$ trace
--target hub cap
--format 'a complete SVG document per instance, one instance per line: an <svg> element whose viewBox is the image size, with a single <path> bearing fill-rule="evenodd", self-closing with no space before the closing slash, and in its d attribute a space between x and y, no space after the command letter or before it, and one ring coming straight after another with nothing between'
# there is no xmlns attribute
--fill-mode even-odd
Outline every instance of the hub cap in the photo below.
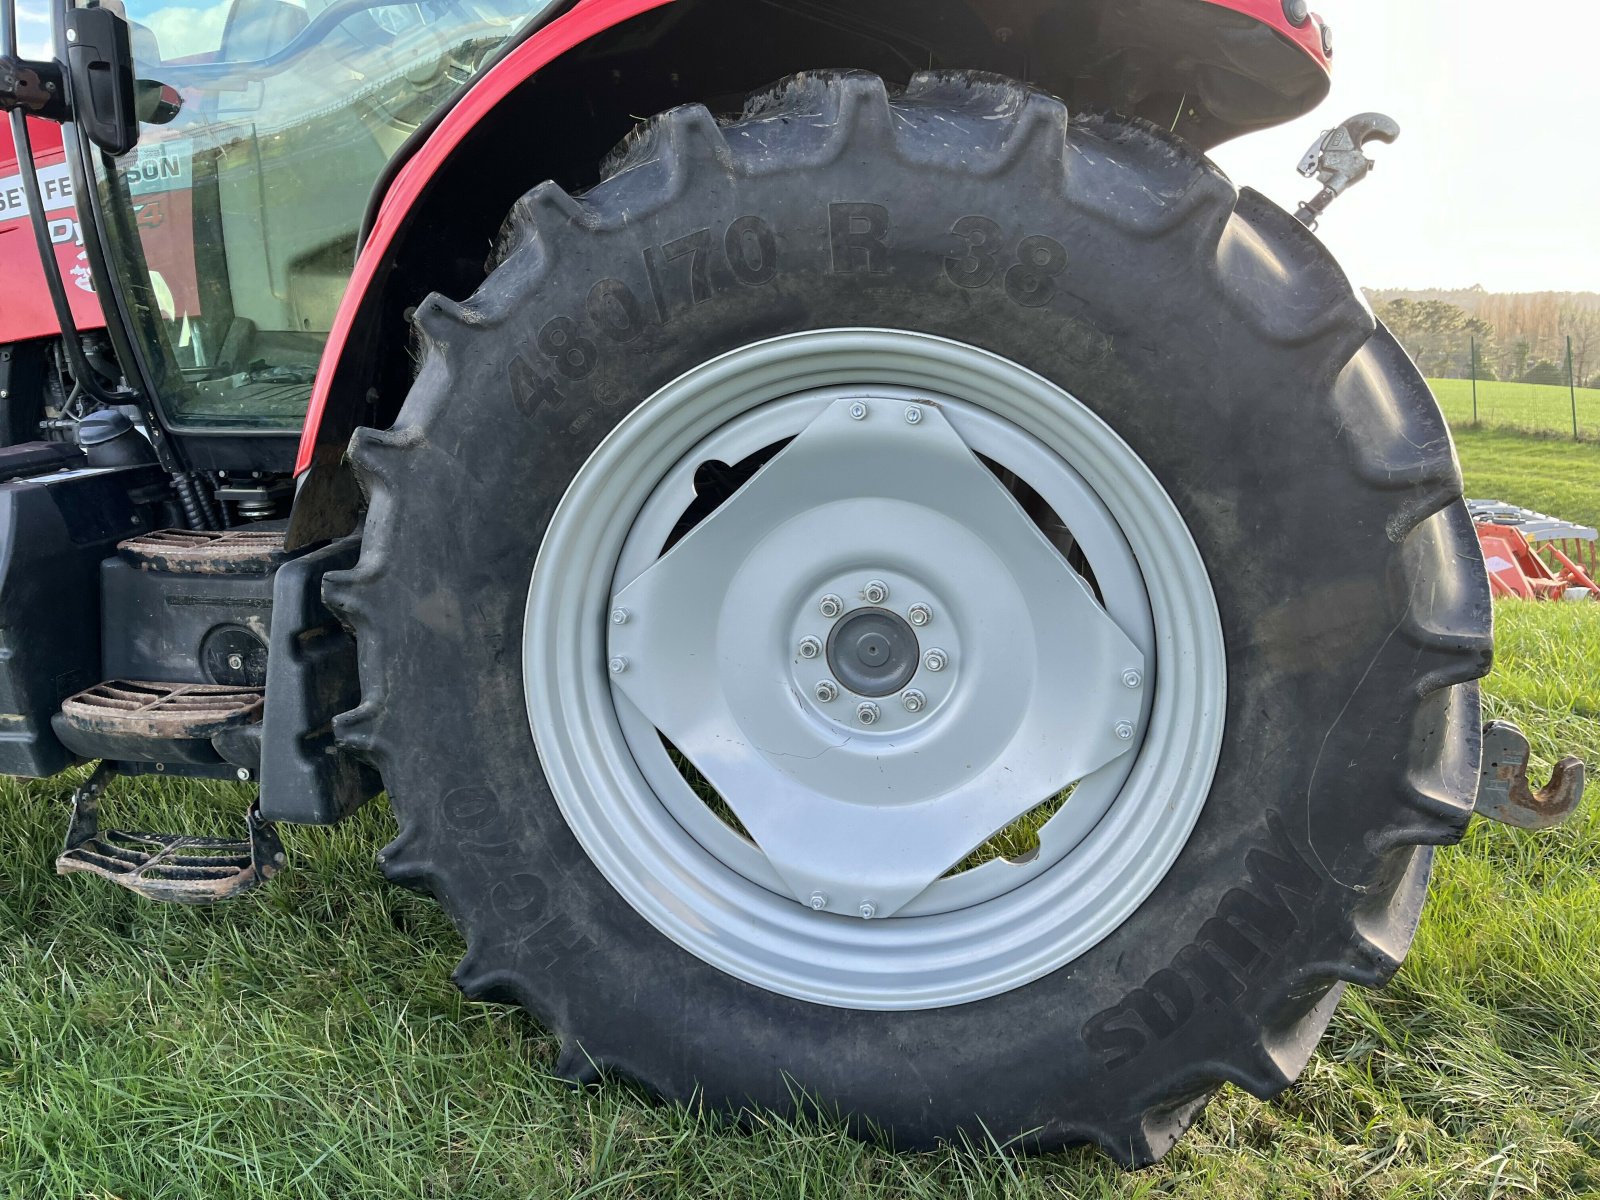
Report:
<svg viewBox="0 0 1600 1200"><path fill-rule="evenodd" d="M525 656L529 716L546 774L572 830L611 883L664 933L723 970L778 992L846 1007L909 1008L964 1002L1016 986L1068 961L1113 930L1164 875L1200 812L1220 747L1223 686L1221 631L1203 565L1173 505L1134 453L1074 398L1011 363L954 342L894 331L830 331L762 342L690 371L624 420L580 472L548 529L531 585ZM1070 788L1029 854L957 869L976 848ZM746 480L728 495L698 495L695 483L708 465Z"/></svg>

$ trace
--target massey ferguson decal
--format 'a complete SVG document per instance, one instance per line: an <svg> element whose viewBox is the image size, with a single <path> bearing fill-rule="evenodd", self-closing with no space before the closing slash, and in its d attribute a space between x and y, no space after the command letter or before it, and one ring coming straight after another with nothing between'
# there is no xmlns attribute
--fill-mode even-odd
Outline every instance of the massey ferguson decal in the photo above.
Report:
<svg viewBox="0 0 1600 1200"><path fill-rule="evenodd" d="M192 147L186 139L143 147L118 165L133 201L135 226L139 231L158 305L169 316L196 315L199 310L192 242ZM0 125L0 278L7 282L7 302L0 306L0 344L54 335L59 329L40 268L22 176L8 129ZM104 319L95 297L77 213L72 178L63 153L60 130L43 122L29 121L37 174L49 235L76 323L81 330L103 326Z"/></svg>

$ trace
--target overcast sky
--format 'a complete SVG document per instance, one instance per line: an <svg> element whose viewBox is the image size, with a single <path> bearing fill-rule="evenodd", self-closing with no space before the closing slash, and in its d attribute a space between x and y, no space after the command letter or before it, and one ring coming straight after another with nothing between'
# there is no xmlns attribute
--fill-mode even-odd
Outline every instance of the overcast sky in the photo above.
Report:
<svg viewBox="0 0 1600 1200"><path fill-rule="evenodd" d="M1364 110L1388 112L1403 128L1395 146L1373 145L1377 171L1333 206L1318 231L1357 283L1369 287L1483 286L1500 291L1600 290L1600 1L1584 0L1313 0L1334 29L1336 45L1333 94L1309 119L1219 148L1213 155L1237 182L1255 187L1290 209L1317 190L1294 171L1300 156L1322 130Z"/></svg>

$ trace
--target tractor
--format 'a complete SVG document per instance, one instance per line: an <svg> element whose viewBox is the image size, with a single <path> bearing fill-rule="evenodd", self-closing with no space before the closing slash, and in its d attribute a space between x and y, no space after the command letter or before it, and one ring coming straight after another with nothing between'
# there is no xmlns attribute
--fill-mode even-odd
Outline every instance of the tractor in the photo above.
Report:
<svg viewBox="0 0 1600 1200"><path fill-rule="evenodd" d="M384 791L399 831L379 859L389 880L436 896L467 946L454 980L469 997L521 1005L562 1042L556 1072L581 1086L626 1076L663 1098L723 1111L822 1111L902 1147L995 1136L1037 1149L1092 1142L1129 1166L1159 1160L1225 1082L1271 1098L1301 1073L1348 984L1381 987L1398 969L1420 920L1435 847L1458 841L1476 809L1532 827L1559 821L1582 794L1581 763L1534 792L1522 733L1479 712L1493 645L1490 591L1448 429L1425 381L1312 231L1397 127L1372 113L1330 130L1304 163L1324 189L1295 214L1232 182L1206 155L1218 143L1306 115L1327 97L1335 38L1303 0L220 0L52 0L48 46L0 0L0 106L9 112L0 213L0 773L37 779L79 768L58 867L179 904L234 898L287 867L277 824L333 825ZM116 830L117 779L146 775L250 784L240 840Z"/></svg>

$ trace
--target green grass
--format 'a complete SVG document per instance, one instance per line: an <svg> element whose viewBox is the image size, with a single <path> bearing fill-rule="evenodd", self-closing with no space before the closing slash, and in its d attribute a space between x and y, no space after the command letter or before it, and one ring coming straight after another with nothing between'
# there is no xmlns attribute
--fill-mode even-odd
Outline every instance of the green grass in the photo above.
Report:
<svg viewBox="0 0 1600 1200"><path fill-rule="evenodd" d="M1588 526L1600 528L1600 443L1532 437L1499 431L1471 428L1458 430L1455 435L1470 497L1515 503Z"/></svg>
<svg viewBox="0 0 1600 1200"><path fill-rule="evenodd" d="M1567 387L1479 381L1478 386L1478 422L1481 427L1571 437L1573 432L1572 396ZM1432 380L1431 384L1447 416L1456 428L1465 428L1473 422L1472 384L1470 380ZM1600 438L1600 390L1580 388L1576 392L1579 435L1586 439Z"/></svg>
<svg viewBox="0 0 1600 1200"><path fill-rule="evenodd" d="M1159 1168L1127 1176L1087 1149L1021 1161L973 1148L904 1156L853 1142L829 1126L761 1121L748 1131L649 1102L625 1085L578 1093L551 1079L554 1046L535 1024L512 1010L463 1002L448 981L460 944L432 901L382 883L372 857L392 831L387 811L375 805L335 831L286 830L294 867L252 899L206 911L149 905L96 880L51 874L71 778L35 784L0 783L0 1198L207 1199L258 1197L418 1200L429 1197L1157 1197L1548 1197L1600 1195L1600 812L1592 804L1566 829L1531 835L1477 823L1462 846L1441 852L1434 893L1413 951L1395 983L1381 994L1351 990L1302 1082L1271 1104L1227 1088L1191 1134ZM1539 771L1569 748L1600 762L1600 606L1501 605L1498 666L1489 686L1491 712L1516 717L1534 737ZM1461 439L1471 490L1583 517L1597 505L1593 448L1470 432ZM227 830L243 807L237 788L143 785L111 802L143 823Z"/></svg>

